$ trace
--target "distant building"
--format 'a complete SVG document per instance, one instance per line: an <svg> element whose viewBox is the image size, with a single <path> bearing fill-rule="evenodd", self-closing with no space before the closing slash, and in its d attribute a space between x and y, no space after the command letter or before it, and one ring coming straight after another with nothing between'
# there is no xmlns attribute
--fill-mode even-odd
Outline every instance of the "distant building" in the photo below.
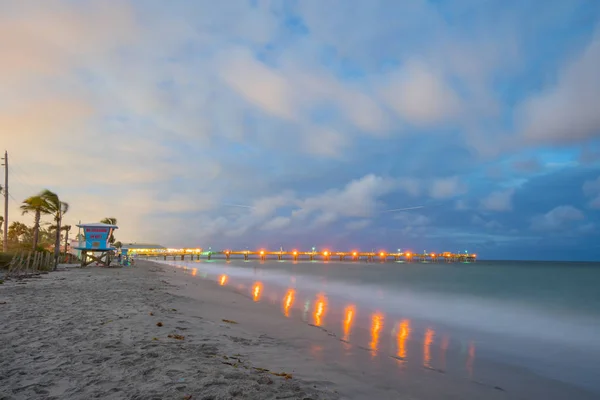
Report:
<svg viewBox="0 0 600 400"><path fill-rule="evenodd" d="M158 254L166 252L168 250L165 247L157 244L137 243L122 243L122 249L127 251L128 254Z"/></svg>

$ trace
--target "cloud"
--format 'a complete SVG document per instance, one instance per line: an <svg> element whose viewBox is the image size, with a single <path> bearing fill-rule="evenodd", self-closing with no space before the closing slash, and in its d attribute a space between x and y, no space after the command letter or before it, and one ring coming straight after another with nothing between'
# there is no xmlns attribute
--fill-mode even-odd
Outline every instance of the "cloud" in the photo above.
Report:
<svg viewBox="0 0 600 400"><path fill-rule="evenodd" d="M401 212L394 216L394 219L398 221L402 224L406 226L414 226L412 227L429 225L432 220L428 217L424 215L416 213L405 212Z"/></svg>
<svg viewBox="0 0 600 400"><path fill-rule="evenodd" d="M358 219L360 220L356 220L348 222L345 226L347 230L356 230L358 231L364 229L370 225L371 225L372 221L368 219Z"/></svg>
<svg viewBox="0 0 600 400"><path fill-rule="evenodd" d="M570 229L569 226L571 223L583 220L584 216L582 212L576 208L567 205L563 205L555 208L545 214L534 217L531 225L531 229L539 231L555 231L565 229Z"/></svg>
<svg viewBox="0 0 600 400"><path fill-rule="evenodd" d="M281 229L286 227L290 224L291 220L291 218L287 217L277 217L267 222L263 225L262 224L261 229L266 230L281 230Z"/></svg>
<svg viewBox="0 0 600 400"><path fill-rule="evenodd" d="M450 86L445 82L443 77L424 64L413 61L409 61L401 71L390 77L381 94L391 108L404 120L411 124L418 126L436 125L453 119L461 111L461 101Z"/></svg>
<svg viewBox="0 0 600 400"><path fill-rule="evenodd" d="M512 198L515 192L516 191L512 188L506 190L493 192L488 196L481 200L481 206L484 210L495 211L510 211L512 208Z"/></svg>
<svg viewBox="0 0 600 400"><path fill-rule="evenodd" d="M526 158L528 159L523 159L515 161L512 164L513 169L518 172L527 173L534 173L539 171L543 168L540 162L537 158Z"/></svg>
<svg viewBox="0 0 600 400"><path fill-rule="evenodd" d="M582 189L585 196L592 197L592 199L589 203L589 207L596 209L600 209L600 176L594 180L585 181Z"/></svg>
<svg viewBox="0 0 600 400"><path fill-rule="evenodd" d="M429 193L432 198L438 199L442 199L449 198L462 194L466 191L466 185L461 181L460 177L455 176L453 177L443 178L434 180L431 184L429 188Z"/></svg>
<svg viewBox="0 0 600 400"><path fill-rule="evenodd" d="M600 137L600 115L597 111L597 105L600 101L600 79L598 79L598 65L600 65L600 35L596 34L590 43L577 58L569 62L559 76L554 87L532 97L523 103L520 110L520 116L524 137L528 142L554 144L581 142Z"/></svg>

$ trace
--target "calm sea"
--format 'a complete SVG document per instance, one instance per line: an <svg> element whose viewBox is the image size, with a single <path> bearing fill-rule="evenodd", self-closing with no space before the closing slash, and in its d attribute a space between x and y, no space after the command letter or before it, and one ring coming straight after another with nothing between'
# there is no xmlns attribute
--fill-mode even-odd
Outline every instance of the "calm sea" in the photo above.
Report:
<svg viewBox="0 0 600 400"><path fill-rule="evenodd" d="M473 378L473 374L488 377L495 371L490 365L503 365L588 390L600 393L600 384L597 380L597 361L600 357L600 263L584 263L496 261L471 263L317 262L217 260L194 262L167 262L185 269L194 276L215 280L244 292L256 301L268 301L280 308L285 314L294 313L308 322L330 330L342 337L354 336L349 341L364 347L388 353L408 362L444 370L453 369ZM480 368L473 370L476 359Z"/></svg>

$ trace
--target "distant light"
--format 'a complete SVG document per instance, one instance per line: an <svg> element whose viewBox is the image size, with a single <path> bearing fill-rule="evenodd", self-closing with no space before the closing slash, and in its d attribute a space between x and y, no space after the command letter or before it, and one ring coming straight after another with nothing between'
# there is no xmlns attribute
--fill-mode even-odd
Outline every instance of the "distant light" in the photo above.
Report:
<svg viewBox="0 0 600 400"><path fill-rule="evenodd" d="M353 252L353 256L357 256L357 252Z"/></svg>
<svg viewBox="0 0 600 400"><path fill-rule="evenodd" d="M384 252L380 252L380 256L383 257L385 253Z"/></svg>
<svg viewBox="0 0 600 400"><path fill-rule="evenodd" d="M436 254L435 253L431 253L431 257L436 257Z"/></svg>
<svg viewBox="0 0 600 400"><path fill-rule="evenodd" d="M260 255L264 255L265 252L262 250L260 251Z"/></svg>
<svg viewBox="0 0 600 400"><path fill-rule="evenodd" d="M410 257L411 255L410 251L409 253L408 251L406 254L407 257Z"/></svg>
<svg viewBox="0 0 600 400"><path fill-rule="evenodd" d="M328 256L329 252L327 251L325 251L324 254L326 256Z"/></svg>
<svg viewBox="0 0 600 400"><path fill-rule="evenodd" d="M297 251L293 251L293 255L297 255Z"/></svg>

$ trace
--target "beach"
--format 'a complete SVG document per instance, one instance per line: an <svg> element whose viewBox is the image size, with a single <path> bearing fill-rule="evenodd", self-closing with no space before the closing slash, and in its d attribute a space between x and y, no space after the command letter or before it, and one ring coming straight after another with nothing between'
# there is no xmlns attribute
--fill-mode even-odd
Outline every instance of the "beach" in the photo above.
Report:
<svg viewBox="0 0 600 400"><path fill-rule="evenodd" d="M333 277L332 269L347 277L366 267L357 265L225 262L221 260L194 262L171 261L158 263L138 260L133 268L69 268L21 281L8 280L0 288L0 399L81 399L98 398L121 399L446 399L593 399L595 394L574 385L552 379L492 357L494 347L524 351L503 341L489 341L489 336L473 336L475 332L445 329L442 324L405 318L395 322L392 309L378 308L376 312L368 312L369 301L379 301L409 310L408 298L395 298L363 282L367 300L361 296L360 289ZM556 368L567 359L553 343ZM383 265L368 267L368 274L376 274L377 268L399 268ZM426 269L427 265L404 266L406 272L413 268ZM418 299L426 308L440 307ZM341 297L340 292L352 300L351 306ZM328 277L321 276L328 269Z"/></svg>
<svg viewBox="0 0 600 400"><path fill-rule="evenodd" d="M302 380L293 375L294 371L274 369L275 365L253 363L248 357L248 348L267 353L278 351L282 344L269 337L249 333L225 315L220 318L205 319L203 310L210 305L198 300L177 296L177 290L164 276L163 268L140 261L136 267L115 269L94 268L80 269L72 268L20 281L6 281L0 288L0 399L88 399L92 398L121 399L337 399L336 386L330 382ZM188 310L183 313L177 306Z"/></svg>

